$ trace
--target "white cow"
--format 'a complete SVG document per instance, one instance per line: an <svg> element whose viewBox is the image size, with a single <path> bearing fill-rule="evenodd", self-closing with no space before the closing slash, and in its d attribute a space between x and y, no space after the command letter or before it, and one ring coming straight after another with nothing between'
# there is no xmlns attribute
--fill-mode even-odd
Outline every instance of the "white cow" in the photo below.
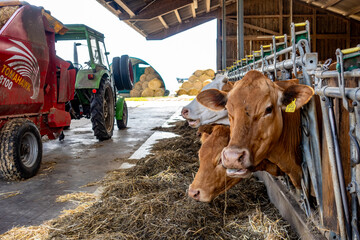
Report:
<svg viewBox="0 0 360 240"><path fill-rule="evenodd" d="M202 125L207 124L217 124L230 125L229 121L228 116L227 110L215 111L210 110L199 103L196 98L186 106L184 106L181 113L182 117L186 119L191 127L196 128ZM218 74L213 81L204 87L202 91L209 89L213 89L226 90L222 88L228 88L233 85L228 81L227 76Z"/></svg>

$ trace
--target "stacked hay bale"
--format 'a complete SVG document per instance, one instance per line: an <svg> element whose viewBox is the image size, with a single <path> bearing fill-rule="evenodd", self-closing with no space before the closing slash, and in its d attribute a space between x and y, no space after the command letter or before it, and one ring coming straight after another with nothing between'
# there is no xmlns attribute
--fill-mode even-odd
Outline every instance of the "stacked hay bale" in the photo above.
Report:
<svg viewBox="0 0 360 240"><path fill-rule="evenodd" d="M188 81L184 81L177 93L178 96L183 95L187 95L196 96L202 89L205 86L211 82L215 75L215 73L212 69L209 69L205 70L197 70L189 77Z"/></svg>
<svg viewBox="0 0 360 240"><path fill-rule="evenodd" d="M19 7L17 6L6 6L4 7L0 7L0 29L4 26L9 19Z"/></svg>
<svg viewBox="0 0 360 240"><path fill-rule="evenodd" d="M153 97L164 96L165 93L164 84L160 77L155 71L152 67L147 67L145 70L144 74L140 76L140 81L136 82L133 88L134 89L130 91L130 97Z"/></svg>

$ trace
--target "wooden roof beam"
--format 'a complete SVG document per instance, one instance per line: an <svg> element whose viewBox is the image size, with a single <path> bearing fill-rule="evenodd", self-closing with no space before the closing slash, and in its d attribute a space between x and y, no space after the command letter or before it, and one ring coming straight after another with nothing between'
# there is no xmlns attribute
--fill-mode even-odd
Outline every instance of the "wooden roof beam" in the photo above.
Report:
<svg viewBox="0 0 360 240"><path fill-rule="evenodd" d="M346 15L346 17L357 13L360 12L360 6L358 6L354 8L344 14L345 17Z"/></svg>
<svg viewBox="0 0 360 240"><path fill-rule="evenodd" d="M170 28L169 27L165 21L162 16L160 16L158 17L160 21L164 27L166 29Z"/></svg>
<svg viewBox="0 0 360 240"><path fill-rule="evenodd" d="M180 23L181 25L182 21L181 17L177 9L175 10L174 11L174 12L179 23Z"/></svg>
<svg viewBox="0 0 360 240"><path fill-rule="evenodd" d="M332 6L340 2L342 0L330 0L325 4L320 7L326 9L327 9L327 8Z"/></svg>
<svg viewBox="0 0 360 240"><path fill-rule="evenodd" d="M244 23L244 27L255 30L260 31L264 33L267 33L273 35L280 35L280 33L264 28L254 25L246 23ZM237 24L237 21L232 19L227 18L226 21L234 24Z"/></svg>
<svg viewBox="0 0 360 240"><path fill-rule="evenodd" d="M134 17L130 18L126 15L121 15L120 18L122 20L150 20L174 11L174 10L179 9L188 5L193 4L193 0L170 0L172 1L166 0L156 0L142 11ZM118 1L120 0L115 0Z"/></svg>
<svg viewBox="0 0 360 240"><path fill-rule="evenodd" d="M206 9L206 13L210 12L211 4L210 0L205 0Z"/></svg>
<svg viewBox="0 0 360 240"><path fill-rule="evenodd" d="M114 0L117 4L129 14L130 18L134 17L135 15L135 13L121 0Z"/></svg>
<svg viewBox="0 0 360 240"><path fill-rule="evenodd" d="M148 40L161 40L187 30L204 23L217 18L218 14L218 10L216 10L209 12L209 13L206 17L202 17L200 16L194 19L190 19L190 20L174 26L169 27L168 29L164 29L153 33L149 33L147 37L145 38Z"/></svg>

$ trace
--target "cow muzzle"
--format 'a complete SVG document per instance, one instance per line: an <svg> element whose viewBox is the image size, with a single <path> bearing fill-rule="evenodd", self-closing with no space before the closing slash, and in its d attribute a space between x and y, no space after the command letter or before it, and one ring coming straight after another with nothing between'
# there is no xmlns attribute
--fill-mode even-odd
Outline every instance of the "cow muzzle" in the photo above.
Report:
<svg viewBox="0 0 360 240"><path fill-rule="evenodd" d="M200 119L195 119L197 120L191 119L189 117L190 113L190 109L184 107L181 112L182 117L187 120L187 121L189 125L189 126L194 128L199 127L200 123Z"/></svg>
<svg viewBox="0 0 360 240"><path fill-rule="evenodd" d="M188 196L192 198L197 201L204 202L210 202L211 200L212 199L208 197L210 196L205 196L208 194L204 194L204 193L201 189L195 188L193 188L190 184L188 191Z"/></svg>
<svg viewBox="0 0 360 240"><path fill-rule="evenodd" d="M243 178L247 178L251 176L251 171L247 169L251 166L250 155L249 151L247 149L243 148L243 149L231 147L228 147L224 148L221 155L221 159L223 167L227 168L226 172L228 177Z"/></svg>

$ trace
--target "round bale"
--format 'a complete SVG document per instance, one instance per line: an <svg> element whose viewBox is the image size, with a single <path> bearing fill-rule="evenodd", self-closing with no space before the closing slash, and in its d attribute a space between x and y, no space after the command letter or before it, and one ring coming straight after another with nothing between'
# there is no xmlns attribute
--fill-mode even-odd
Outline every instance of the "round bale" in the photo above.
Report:
<svg viewBox="0 0 360 240"><path fill-rule="evenodd" d="M163 83L159 79L156 78L152 79L150 82L149 80L148 86L150 89L155 90L156 90L162 87Z"/></svg>
<svg viewBox="0 0 360 240"><path fill-rule="evenodd" d="M145 74L152 74L156 71L151 67L147 67L146 69L145 67Z"/></svg>
<svg viewBox="0 0 360 240"><path fill-rule="evenodd" d="M199 78L200 81L202 82L211 78L211 77L206 74L202 74Z"/></svg>
<svg viewBox="0 0 360 240"><path fill-rule="evenodd" d="M143 74L140 76L140 80L141 82L146 81L146 74Z"/></svg>
<svg viewBox="0 0 360 240"><path fill-rule="evenodd" d="M187 94L187 90L186 90L182 88L181 88L177 91L177 95L179 96L182 95L186 95Z"/></svg>
<svg viewBox="0 0 360 240"><path fill-rule="evenodd" d="M200 91L202 89L203 85L201 81L199 80L197 80L197 81L193 83L193 88L194 88Z"/></svg>
<svg viewBox="0 0 360 240"><path fill-rule="evenodd" d="M194 73L194 74L196 77L200 77L204 72L203 70L196 70Z"/></svg>
<svg viewBox="0 0 360 240"><path fill-rule="evenodd" d="M205 74L208 75L212 80L214 78L215 74L214 70L210 69L206 69L208 70L205 70Z"/></svg>
<svg viewBox="0 0 360 240"><path fill-rule="evenodd" d="M164 96L165 92L164 88L159 88L155 90L154 95L156 97Z"/></svg>
<svg viewBox="0 0 360 240"><path fill-rule="evenodd" d="M150 89L151 88L148 88L144 89L145 90L141 93L141 97L153 97L154 95L154 90Z"/></svg>
<svg viewBox="0 0 360 240"><path fill-rule="evenodd" d="M140 97L141 95L141 90L135 89L134 89L130 91L130 97Z"/></svg>
<svg viewBox="0 0 360 240"><path fill-rule="evenodd" d="M193 88L193 84L191 82L185 81L184 81L181 87L182 88L186 90L188 90L192 88Z"/></svg>
<svg viewBox="0 0 360 240"><path fill-rule="evenodd" d="M193 83L197 80L199 80L197 79L199 78L194 75L193 75L189 77L188 81L192 83Z"/></svg>
<svg viewBox="0 0 360 240"><path fill-rule="evenodd" d="M195 96L200 92L198 89L192 88L188 91L188 95Z"/></svg>
<svg viewBox="0 0 360 240"><path fill-rule="evenodd" d="M142 88L143 90L149 87L148 86L149 81L145 81L143 82L142 83Z"/></svg>
<svg viewBox="0 0 360 240"><path fill-rule="evenodd" d="M142 90L142 83L140 82L136 82L134 86L134 89L138 90Z"/></svg>
<svg viewBox="0 0 360 240"><path fill-rule="evenodd" d="M146 81L149 81L157 77L155 76L157 75L150 73L152 74L147 74L146 77Z"/></svg>

